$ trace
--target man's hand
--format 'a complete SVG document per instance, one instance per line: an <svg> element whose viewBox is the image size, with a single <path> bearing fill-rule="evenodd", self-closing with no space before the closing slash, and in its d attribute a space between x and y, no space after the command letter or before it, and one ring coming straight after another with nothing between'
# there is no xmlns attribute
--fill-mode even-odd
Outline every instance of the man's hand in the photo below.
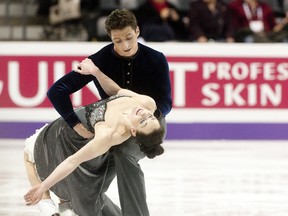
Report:
<svg viewBox="0 0 288 216"><path fill-rule="evenodd" d="M76 124L73 128L73 130L77 132L78 134L84 138L91 138L95 135L89 131L80 123Z"/></svg>

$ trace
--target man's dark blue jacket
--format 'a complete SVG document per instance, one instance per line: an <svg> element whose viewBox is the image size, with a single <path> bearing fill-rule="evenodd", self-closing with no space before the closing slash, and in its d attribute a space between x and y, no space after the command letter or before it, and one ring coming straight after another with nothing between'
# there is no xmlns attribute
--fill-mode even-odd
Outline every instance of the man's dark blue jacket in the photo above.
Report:
<svg viewBox="0 0 288 216"><path fill-rule="evenodd" d="M137 93L147 95L151 97L156 101L157 107L164 116L168 114L172 107L171 88L168 63L163 53L159 52L140 43L138 43L139 48L135 56L128 58L121 57L115 53L113 46L115 45L111 43L89 57L99 69L118 84L122 88L129 89ZM97 88L102 99L107 98L108 96L101 87L96 78L92 75L82 75L76 72L71 71L53 84L47 93L49 99L58 112L66 121L71 128L80 121L74 112L72 104L69 95L81 89L91 81L93 81Z"/></svg>

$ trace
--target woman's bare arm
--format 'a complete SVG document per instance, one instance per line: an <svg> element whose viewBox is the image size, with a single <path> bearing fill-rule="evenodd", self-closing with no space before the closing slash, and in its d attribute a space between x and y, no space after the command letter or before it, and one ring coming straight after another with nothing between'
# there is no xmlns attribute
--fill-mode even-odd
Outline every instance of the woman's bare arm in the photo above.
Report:
<svg viewBox="0 0 288 216"><path fill-rule="evenodd" d="M142 106L152 111L153 113L157 108L156 103L153 98L150 97L150 96L139 94L136 93L127 89L120 89L117 94L121 95L130 96L133 98L134 98L142 104Z"/></svg>
<svg viewBox="0 0 288 216"><path fill-rule="evenodd" d="M92 61L91 59L86 58L80 63L77 69L75 69L75 71L84 75L92 75L96 77L104 91L110 96L112 95L116 95L117 93L121 88L118 84L111 79L102 72L100 70Z"/></svg>
<svg viewBox="0 0 288 216"><path fill-rule="evenodd" d="M33 205L37 203L41 200L43 193L48 190L54 185L66 177L70 174L82 163L105 153L109 150L111 146L116 145L121 143L130 137L129 135L122 135L116 132L111 128L105 125L100 123L99 125L97 124L94 131L97 131L97 136L93 137L95 138L89 142L82 148L74 154L65 159L62 163L58 165L54 171L39 185L34 186L24 197L27 205Z"/></svg>
<svg viewBox="0 0 288 216"><path fill-rule="evenodd" d="M91 59L86 58L80 63L78 68L75 71L84 75L92 75L96 77L104 91L109 95L116 95L116 94L134 97L136 99L144 106L152 111L156 110L156 104L154 100L150 97L145 95L138 94L132 91L127 89L123 89L116 83L102 72L92 61Z"/></svg>

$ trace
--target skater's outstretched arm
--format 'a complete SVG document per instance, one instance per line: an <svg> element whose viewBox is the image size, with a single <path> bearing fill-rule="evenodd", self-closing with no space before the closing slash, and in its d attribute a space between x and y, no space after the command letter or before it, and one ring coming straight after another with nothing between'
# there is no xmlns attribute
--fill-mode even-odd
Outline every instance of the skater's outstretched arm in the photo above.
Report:
<svg viewBox="0 0 288 216"><path fill-rule="evenodd" d="M36 185L25 194L24 198L26 202L26 205L34 205L38 203L42 198L44 193L50 189L54 185L66 177L71 173L82 163L103 154L109 150L111 146L120 144L129 138L132 134L120 134L116 131L115 131L104 123L95 125L95 131L97 131L97 135L82 148L74 154L70 156L57 166L55 170L41 183Z"/></svg>

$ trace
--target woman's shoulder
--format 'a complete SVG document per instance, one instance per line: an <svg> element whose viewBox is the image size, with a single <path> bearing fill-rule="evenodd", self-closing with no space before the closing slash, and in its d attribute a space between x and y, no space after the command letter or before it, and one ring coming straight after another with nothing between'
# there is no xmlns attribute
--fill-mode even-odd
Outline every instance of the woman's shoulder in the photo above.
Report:
<svg viewBox="0 0 288 216"><path fill-rule="evenodd" d="M110 101L116 99L121 98L125 98L135 100L143 106L144 106L149 109L153 110L155 108L156 110L156 103L153 98L147 95L142 94L138 94L132 91L125 89L121 89L118 93L117 95L111 96L110 96L108 100Z"/></svg>
<svg viewBox="0 0 288 216"><path fill-rule="evenodd" d="M155 111L156 109L156 104L155 100L151 97L146 95L137 95L139 96L134 96L133 98L140 102L144 107L152 111Z"/></svg>

